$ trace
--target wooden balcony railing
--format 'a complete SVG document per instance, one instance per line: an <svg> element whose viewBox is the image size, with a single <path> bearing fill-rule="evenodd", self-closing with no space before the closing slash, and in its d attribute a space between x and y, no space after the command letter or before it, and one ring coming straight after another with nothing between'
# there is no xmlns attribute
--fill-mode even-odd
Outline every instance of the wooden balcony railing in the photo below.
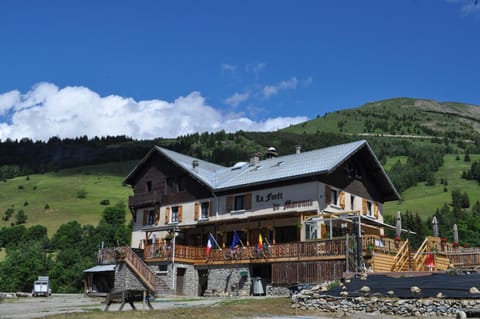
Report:
<svg viewBox="0 0 480 319"><path fill-rule="evenodd" d="M223 248L222 250L215 248L211 250L209 255L207 256L205 247L199 247L180 245L175 245L175 252L174 256L175 260L195 263L204 262L222 262L230 260L235 260L247 262L266 260L273 261L282 261L296 259L300 260L319 259L326 257L345 256L345 238L340 239L289 243L276 244L264 249L263 253L255 254L256 246L242 247L238 249L239 253L238 257L229 258L229 248ZM156 260L172 260L173 256L173 245L168 246L146 245L144 252L144 258L147 260L155 259Z"/></svg>
<svg viewBox="0 0 480 319"><path fill-rule="evenodd" d="M133 195L134 196L129 196L128 201L129 208L130 207L136 207L143 206L152 205L156 203L160 203L162 199L162 194L157 192L147 192L149 193L144 193Z"/></svg>
<svg viewBox="0 0 480 319"><path fill-rule="evenodd" d="M388 254L394 254L398 253L399 249L404 243L403 241L396 241L391 238L382 237L375 235L363 235L362 238L362 247L363 251L371 250L377 252Z"/></svg>

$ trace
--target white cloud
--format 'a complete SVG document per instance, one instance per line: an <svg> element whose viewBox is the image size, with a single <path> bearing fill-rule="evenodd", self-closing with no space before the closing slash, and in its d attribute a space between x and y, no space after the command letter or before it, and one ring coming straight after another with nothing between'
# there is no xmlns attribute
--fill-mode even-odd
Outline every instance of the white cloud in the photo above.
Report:
<svg viewBox="0 0 480 319"><path fill-rule="evenodd" d="M221 67L222 71L227 72L235 72L237 68L237 66L235 65L223 63L222 65L221 63Z"/></svg>
<svg viewBox="0 0 480 319"><path fill-rule="evenodd" d="M16 90L1 94L0 95L0 116L3 115L10 109L15 105L17 105L20 99L20 92Z"/></svg>
<svg viewBox="0 0 480 319"><path fill-rule="evenodd" d="M258 121L253 120L235 113L225 113L207 104L205 98L198 92L192 92L188 95L179 97L172 102L157 99L140 101L115 95L103 97L86 87L70 87L60 88L50 83L40 83L24 94L17 91L11 91L0 95L0 114L11 114L8 122L0 123L0 140L11 139L19 139L26 137L36 140L47 140L54 135L61 138L82 136L86 135L90 137L112 135L124 135L139 139L147 139L159 137L174 137L191 133L199 132L224 130L228 132L234 132L238 130L270 131L278 129L307 120L307 117L282 117ZM237 99L245 98L238 94Z"/></svg>
<svg viewBox="0 0 480 319"><path fill-rule="evenodd" d="M448 3L450 3L461 6L460 7L460 11L463 15L467 16L468 15L480 14L480 1L476 0L444 0Z"/></svg>
<svg viewBox="0 0 480 319"><path fill-rule="evenodd" d="M465 15L469 15L476 14L480 13L480 4L477 2L474 3L473 0L471 3L467 3L462 5L461 8L461 13L463 13Z"/></svg>
<svg viewBox="0 0 480 319"><path fill-rule="evenodd" d="M253 73L253 74L257 75L266 68L266 64L264 63L257 63L255 64L247 64L246 67L246 71L249 72Z"/></svg>
<svg viewBox="0 0 480 319"><path fill-rule="evenodd" d="M296 89L297 85L298 85L298 81L295 76L290 79L285 81L282 81L274 85L266 85L263 90L263 93L264 97L269 98L269 97L277 94L282 90L292 89Z"/></svg>
<svg viewBox="0 0 480 319"><path fill-rule="evenodd" d="M228 105L235 107L239 105L241 103L249 99L249 94L248 92L244 93L241 93L235 92L233 95L225 99L224 102Z"/></svg>

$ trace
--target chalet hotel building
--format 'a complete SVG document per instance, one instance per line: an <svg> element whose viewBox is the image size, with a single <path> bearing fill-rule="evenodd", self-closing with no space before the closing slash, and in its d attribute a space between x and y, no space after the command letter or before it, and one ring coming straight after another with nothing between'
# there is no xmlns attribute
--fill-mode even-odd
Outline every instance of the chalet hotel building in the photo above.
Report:
<svg viewBox="0 0 480 319"><path fill-rule="evenodd" d="M268 294L271 289L284 287L301 282L319 282L341 277L348 264L345 250L346 238L367 234L383 235L383 202L399 199L399 195L367 142L359 141L303 152L300 147L292 148L292 154L277 156L275 148L269 148L262 159L257 153L247 161L226 167L188 156L160 147L154 147L136 166L125 179L125 183L132 187L133 193L127 203L134 220L130 247L123 247L126 258L118 262L115 272L115 288L138 284L158 294L171 293L187 295ZM356 234L355 217L361 220L361 233Z"/></svg>

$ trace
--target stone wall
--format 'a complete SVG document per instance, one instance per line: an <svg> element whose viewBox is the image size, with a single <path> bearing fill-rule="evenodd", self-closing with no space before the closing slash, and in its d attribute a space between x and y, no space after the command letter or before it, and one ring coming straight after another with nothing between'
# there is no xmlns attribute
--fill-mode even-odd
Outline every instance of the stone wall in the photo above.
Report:
<svg viewBox="0 0 480 319"><path fill-rule="evenodd" d="M317 310L321 312L329 312L334 313L338 316L354 313L378 313L386 315L405 316L449 316L456 315L460 313L478 312L480 308L480 300L476 299L454 299L434 298L416 299L418 298L407 299L403 299L383 297L355 297L351 298L343 297L335 297L323 295L306 295L301 293L296 295L292 296L292 307L301 310Z"/></svg>
<svg viewBox="0 0 480 319"><path fill-rule="evenodd" d="M198 273L194 266L189 264L185 264L175 263L173 269L171 262L167 267L167 272L160 275L157 274L157 286L163 286L158 288L158 294L176 294L177 276L177 272L180 269L185 269L184 275L183 290L183 295L190 296L198 296ZM148 265L154 272L158 273L158 265L150 264Z"/></svg>
<svg viewBox="0 0 480 319"><path fill-rule="evenodd" d="M137 277L125 263L120 263L116 266L115 270L114 291L119 291L129 289L138 290L142 290L146 289L141 282Z"/></svg>
<svg viewBox="0 0 480 319"><path fill-rule="evenodd" d="M204 295L207 296L215 296L238 295L248 296L251 292L251 281L250 272L248 266L242 265L230 265L228 266L212 266L208 268L208 285L207 290Z"/></svg>

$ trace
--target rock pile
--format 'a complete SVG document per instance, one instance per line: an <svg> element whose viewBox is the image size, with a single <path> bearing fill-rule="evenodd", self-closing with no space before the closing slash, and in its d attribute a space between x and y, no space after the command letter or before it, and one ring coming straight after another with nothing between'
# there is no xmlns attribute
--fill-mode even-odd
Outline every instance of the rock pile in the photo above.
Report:
<svg viewBox="0 0 480 319"><path fill-rule="evenodd" d="M336 313L340 316L347 314L358 312L371 313L379 313L387 315L406 316L451 316L460 313L476 313L480 312L480 300L476 299L455 299L433 298L421 298L403 299L381 296L335 297L326 295L318 290L306 289L297 294L292 296L292 307L301 310L317 310L321 312L327 312Z"/></svg>

